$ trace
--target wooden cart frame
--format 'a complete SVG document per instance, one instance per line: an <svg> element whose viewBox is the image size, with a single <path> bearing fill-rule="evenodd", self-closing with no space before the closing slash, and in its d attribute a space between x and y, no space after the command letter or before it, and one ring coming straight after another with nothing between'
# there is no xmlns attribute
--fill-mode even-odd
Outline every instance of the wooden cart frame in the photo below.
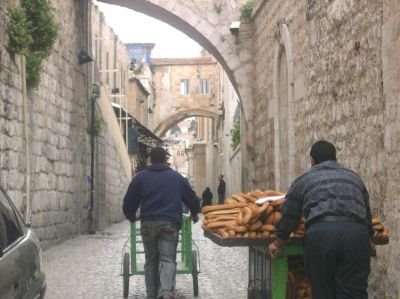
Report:
<svg viewBox="0 0 400 299"><path fill-rule="evenodd" d="M191 221L188 215L183 215L182 220L182 226L179 235L177 254L177 274L191 274L193 281L193 292L195 297L197 297L199 292L198 278L199 270L199 256L197 251L192 249L192 238ZM140 233L140 226L135 223L131 223L130 236L130 252L125 252L123 255L122 267L123 287L123 298L127 298L129 293L129 282L130 276L139 275L144 275L144 255L143 244Z"/></svg>

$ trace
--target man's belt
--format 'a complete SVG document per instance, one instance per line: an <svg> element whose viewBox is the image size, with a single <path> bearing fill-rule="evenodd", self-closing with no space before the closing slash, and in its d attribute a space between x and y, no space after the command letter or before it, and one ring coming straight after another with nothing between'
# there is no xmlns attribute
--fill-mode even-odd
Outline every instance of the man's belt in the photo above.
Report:
<svg viewBox="0 0 400 299"><path fill-rule="evenodd" d="M330 216L323 216L317 217L306 222L306 229L307 229L312 225L316 223L325 222L350 222L357 223L365 225L365 221L360 220L354 217L346 216L334 216L328 215Z"/></svg>

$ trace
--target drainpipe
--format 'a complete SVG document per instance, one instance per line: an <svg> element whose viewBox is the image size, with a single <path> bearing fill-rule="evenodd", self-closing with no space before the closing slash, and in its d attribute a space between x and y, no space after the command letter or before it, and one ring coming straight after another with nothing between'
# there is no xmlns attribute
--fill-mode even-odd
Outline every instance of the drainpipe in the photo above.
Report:
<svg viewBox="0 0 400 299"><path fill-rule="evenodd" d="M96 101L100 96L100 84L94 82L91 87L90 103L91 105L91 113L90 136L91 159L90 170L90 194L88 210L89 210L89 231L88 229L89 234L95 234L95 226L93 213L94 207L94 196L95 190L94 186L95 180L95 140L96 134L95 125L96 109L95 104L96 106Z"/></svg>
<svg viewBox="0 0 400 299"><path fill-rule="evenodd" d="M95 226L94 211L95 175L95 104L96 96L94 93L94 89L99 86L92 84L94 73L94 64L87 64L87 85L89 90L90 110L91 117L90 130L90 195L88 209L88 234L95 234L96 224ZM84 13L86 25L84 34L85 38L85 49L90 53L92 53L92 35L91 8L92 4L91 1L87 0L84 6L85 11ZM99 94L98 88L96 90Z"/></svg>
<svg viewBox="0 0 400 299"><path fill-rule="evenodd" d="M88 230L89 234L95 234L95 229L93 212L94 206L94 171L95 165L94 167L95 160L94 162L95 154L95 102L95 98L92 94L90 97L91 107L91 113L90 136L90 148L91 152L90 173L90 194L89 205L88 209L89 215L88 214L89 221Z"/></svg>
<svg viewBox="0 0 400 299"><path fill-rule="evenodd" d="M26 163L25 172L25 192L24 194L26 203L25 204L25 223L30 226L31 222L32 214L31 208L30 187L30 158L29 135L29 127L27 121L27 95L26 80L25 57L24 55L21 55L21 73L22 89L23 111L23 129L25 144L25 165Z"/></svg>

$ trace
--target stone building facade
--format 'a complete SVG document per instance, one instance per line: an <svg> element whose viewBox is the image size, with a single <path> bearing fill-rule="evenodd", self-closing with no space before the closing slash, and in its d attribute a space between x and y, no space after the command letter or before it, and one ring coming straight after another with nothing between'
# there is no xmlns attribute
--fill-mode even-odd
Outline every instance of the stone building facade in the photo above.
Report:
<svg viewBox="0 0 400 299"><path fill-rule="evenodd" d="M226 184L226 195L227 197L233 194L242 192L243 188L242 183L242 154L240 141L235 147L232 140L235 123L243 126L243 122L241 118L242 112L239 98L235 90L225 72L221 68L220 73L220 98L218 118L216 125L216 134L212 148L209 149L209 153L212 149L214 153L214 161L212 162L214 166L214 172L212 176L214 189L217 195L218 175L223 173ZM241 134L240 139L244 141L245 137ZM211 164L211 161L206 162Z"/></svg>
<svg viewBox="0 0 400 299"><path fill-rule="evenodd" d="M128 106L128 110L138 121L152 131L154 128L153 119L154 99L155 95L154 88L153 76L151 68L151 54L155 44L151 43L130 43L126 45L130 62L129 85L129 94L130 100Z"/></svg>
<svg viewBox="0 0 400 299"><path fill-rule="evenodd" d="M128 52L125 45L118 37L111 27L107 23L107 21L103 14L96 5L92 4L91 7L91 34L92 54L95 61L94 64L94 72L95 80L101 82L102 85L105 86L113 102L126 106L125 101L128 97L129 62Z"/></svg>
<svg viewBox="0 0 400 299"><path fill-rule="evenodd" d="M150 93L144 86L139 79L135 77L130 77L129 82L130 100L128 104L128 112L133 115L134 115L137 120L142 124L147 125L149 118L149 108L151 108L149 104L148 98Z"/></svg>
<svg viewBox="0 0 400 299"><path fill-rule="evenodd" d="M217 112L218 86L218 69L217 62L208 56L193 58L167 59L158 58L151 61L153 66L154 76L153 76L156 98L155 97L154 118L155 132L161 136L175 124L184 119L193 116L215 117Z"/></svg>
<svg viewBox="0 0 400 299"><path fill-rule="evenodd" d="M192 58L168 59L152 59L154 75L153 77L155 90L154 121L156 128L155 130L162 136L173 126L181 121L190 117L196 117L197 127L196 133L193 141L188 147L189 154L184 158L189 159L189 179L196 193L201 195L202 192L214 176L214 164L209 169L206 162L214 157L205 150L212 144L215 133L213 130L217 116L217 107L220 95L219 84L219 68L217 63L210 55Z"/></svg>
<svg viewBox="0 0 400 299"><path fill-rule="evenodd" d="M399 246L399 232L400 219L398 215L399 202L394 195L400 192L398 184L400 156L399 150L399 90L400 86L399 61L394 55L400 44L400 6L398 1L353 1L349 0L319 1L312 0L302 1L283 1L256 1L252 24L254 49L254 140L257 140L248 159L254 158L254 170L251 174L250 188L275 188L286 191L291 180L308 167L308 152L312 143L319 139L327 139L337 145L339 162L358 172L364 180L370 193L370 198L373 214L380 217L392 232L389 246L377 246L377 257L372 259L372 268L369 293L371 298L400 298L399 256L394 253Z"/></svg>
<svg viewBox="0 0 400 299"><path fill-rule="evenodd" d="M91 11L91 3L84 1L52 1L60 28L53 53L46 61L44 65L39 86L34 89L28 90L26 120L24 124L23 98L20 57L16 56L14 64L6 49L8 37L7 29L6 2L2 1L0 5L0 63L0 183L9 193L17 207L26 215L29 200L32 210L32 225L45 248L88 230L88 214L89 186L87 178L90 174L90 137L88 133L90 113L89 96L93 75L90 63L79 65L77 55L81 49L91 54L89 39ZM102 159L96 168L94 201L95 207L95 223L98 228L123 219L120 207L122 197L129 181L116 149L113 134L103 127L103 131L96 139L96 156ZM107 211L101 223L99 217L99 206L101 202ZM30 182L29 199L25 196L26 190L26 181ZM27 129L27 142L23 136Z"/></svg>

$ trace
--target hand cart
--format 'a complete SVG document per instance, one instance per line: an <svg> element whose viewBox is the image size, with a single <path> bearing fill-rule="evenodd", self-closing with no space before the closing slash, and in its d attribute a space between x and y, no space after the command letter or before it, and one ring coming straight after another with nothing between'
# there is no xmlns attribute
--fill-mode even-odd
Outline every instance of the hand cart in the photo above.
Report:
<svg viewBox="0 0 400 299"><path fill-rule="evenodd" d="M249 247L248 288L248 294L247 299L290 299L295 298L296 287L291 278L290 271L294 261L299 258L302 263L303 249L303 243L302 238L297 237L289 238L288 242L283 249L281 255L275 259L271 259L268 255L268 245L275 239L267 238L223 238L209 230L205 230L204 235L216 244L225 247ZM373 237L374 245L385 245L389 243L389 239L385 238ZM370 255L374 256L376 252L372 251Z"/></svg>
<svg viewBox="0 0 400 299"><path fill-rule="evenodd" d="M288 277L288 258L291 256L303 255L302 238L291 238L278 259L270 259L267 252L268 244L274 240L270 238L222 238L218 235L208 230L204 230L204 235L218 245L225 247L249 247L248 286L248 294L247 299L284 299L289 297L286 297Z"/></svg>
<svg viewBox="0 0 400 299"><path fill-rule="evenodd" d="M179 238L177 250L177 274L191 274L193 281L193 291L194 297L197 297L199 293L198 279L199 269L199 256L198 251L192 249L192 243L194 243L192 239L191 220L188 215L183 215L182 220L182 226L179 234ZM131 223L130 240L130 253L123 250L122 270L123 284L123 298L127 298L129 293L129 277L135 275L144 275L144 260L145 262L143 245L140 233L140 226L135 223Z"/></svg>

